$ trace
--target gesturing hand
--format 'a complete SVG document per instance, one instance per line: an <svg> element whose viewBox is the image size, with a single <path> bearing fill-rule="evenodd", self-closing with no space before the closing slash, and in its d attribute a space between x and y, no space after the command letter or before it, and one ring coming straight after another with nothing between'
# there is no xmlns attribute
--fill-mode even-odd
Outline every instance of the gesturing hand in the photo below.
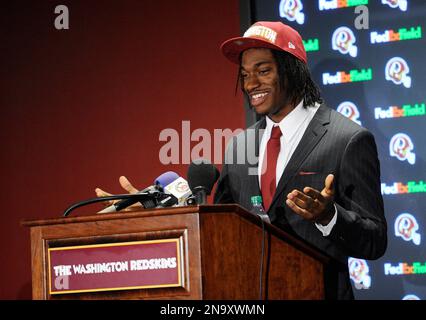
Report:
<svg viewBox="0 0 426 320"><path fill-rule="evenodd" d="M137 193L139 190L135 188L125 176L120 176L119 181L121 187L131 194ZM95 192L98 197L111 196L112 194L105 191L99 188L95 188ZM114 201L105 201L105 206L107 207L121 200L116 200ZM141 206L139 202L127 208L138 206Z"/></svg>
<svg viewBox="0 0 426 320"><path fill-rule="evenodd" d="M325 180L325 187L320 191L310 187L305 187L302 192L296 189L289 193L287 196L286 204L297 214L298 214L307 220L326 225L330 222L334 214L334 208L333 204L334 196L334 176L330 173Z"/></svg>

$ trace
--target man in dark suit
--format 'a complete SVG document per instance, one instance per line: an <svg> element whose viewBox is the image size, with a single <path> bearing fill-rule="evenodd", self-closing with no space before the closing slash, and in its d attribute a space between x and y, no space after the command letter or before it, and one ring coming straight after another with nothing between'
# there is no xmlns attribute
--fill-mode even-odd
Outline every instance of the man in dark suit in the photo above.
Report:
<svg viewBox="0 0 426 320"><path fill-rule="evenodd" d="M374 138L370 132L325 105L322 100L317 85L312 81L307 65L307 60L301 36L294 29L279 22L257 22L249 28L243 36L226 41L221 48L226 57L240 66L239 74L241 87L251 106L262 119L233 139L228 145L222 170L215 196L215 203L237 203L248 209L252 207L251 196L262 195L263 205L273 224L301 238L338 261L344 266L335 270L329 279L330 283L336 283L335 287L326 289L329 297L340 299L353 299L347 264L348 257L376 259L384 254L387 244L387 229L380 187L380 170Z"/></svg>

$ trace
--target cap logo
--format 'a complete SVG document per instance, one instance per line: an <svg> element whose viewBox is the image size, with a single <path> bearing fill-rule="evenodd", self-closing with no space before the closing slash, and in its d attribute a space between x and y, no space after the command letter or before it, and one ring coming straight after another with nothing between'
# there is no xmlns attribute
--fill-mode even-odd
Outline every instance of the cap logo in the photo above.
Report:
<svg viewBox="0 0 426 320"><path fill-rule="evenodd" d="M288 42L288 47L292 49L295 49L296 48L294 44L292 42Z"/></svg>
<svg viewBox="0 0 426 320"><path fill-rule="evenodd" d="M252 26L244 33L244 37L259 37L264 39L274 44L275 44L277 36L277 32L267 27L263 26Z"/></svg>

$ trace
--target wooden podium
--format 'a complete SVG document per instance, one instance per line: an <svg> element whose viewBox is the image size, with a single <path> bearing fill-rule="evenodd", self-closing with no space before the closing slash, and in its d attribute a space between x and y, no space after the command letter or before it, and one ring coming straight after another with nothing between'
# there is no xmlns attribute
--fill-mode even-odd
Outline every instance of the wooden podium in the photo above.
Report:
<svg viewBox="0 0 426 320"><path fill-rule="evenodd" d="M263 229L261 219L237 205L204 205L194 206L146 210L107 214L100 214L41 220L26 220L21 223L30 228L31 236L32 281L33 299L219 299L230 300L283 299L325 299L324 280L325 268L331 260L297 239L266 222ZM181 281L177 286L150 287L61 294L50 294L50 261L48 255L49 249L120 243L148 242L163 239L178 239ZM261 268L263 272L260 286L260 272ZM262 239L264 235L264 250L262 250Z"/></svg>

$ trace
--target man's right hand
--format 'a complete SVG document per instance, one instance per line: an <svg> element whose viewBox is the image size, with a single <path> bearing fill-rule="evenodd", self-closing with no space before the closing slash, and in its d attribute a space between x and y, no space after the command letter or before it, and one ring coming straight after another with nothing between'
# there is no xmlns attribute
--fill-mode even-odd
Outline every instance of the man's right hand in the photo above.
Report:
<svg viewBox="0 0 426 320"><path fill-rule="evenodd" d="M132 194L137 193L139 190L135 188L125 176L120 176L119 181L121 187L129 193ZM111 196L112 194L105 191L100 188L96 188L95 191L96 195L99 197ZM105 207L107 207L114 204L121 200L115 200L113 201L105 201L104 203ZM141 205L139 202L134 204L123 210L123 211L128 210L133 207L141 207Z"/></svg>

